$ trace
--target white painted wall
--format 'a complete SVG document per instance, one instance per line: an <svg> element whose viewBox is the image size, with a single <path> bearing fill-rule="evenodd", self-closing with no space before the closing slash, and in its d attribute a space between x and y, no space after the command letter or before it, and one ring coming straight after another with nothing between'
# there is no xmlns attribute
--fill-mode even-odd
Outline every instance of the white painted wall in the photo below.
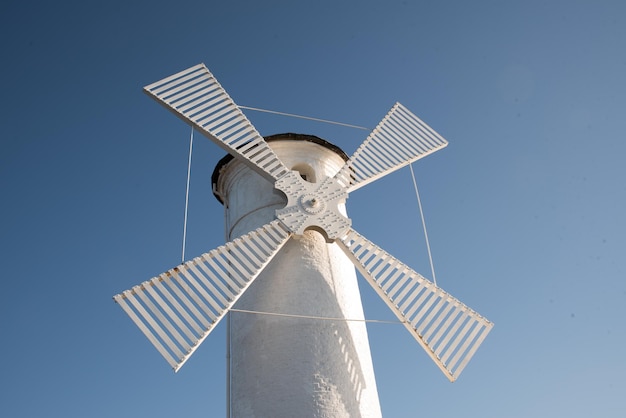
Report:
<svg viewBox="0 0 626 418"><path fill-rule="evenodd" d="M365 324L361 322L331 321L315 319L292 318L231 312L231 416L236 418L253 417L380 417L381 413ZM249 310L312 316L363 319L363 311L354 267L335 244L327 244L319 232L308 231L303 235L292 238L240 299L234 308ZM235 159L224 168L218 182L218 190L225 198L227 236L229 240L248 232L274 219L274 211L284 206L286 200L270 183ZM317 178L334 175L345 162L333 151L319 144L296 140L270 141L270 145L288 168L310 169Z"/></svg>

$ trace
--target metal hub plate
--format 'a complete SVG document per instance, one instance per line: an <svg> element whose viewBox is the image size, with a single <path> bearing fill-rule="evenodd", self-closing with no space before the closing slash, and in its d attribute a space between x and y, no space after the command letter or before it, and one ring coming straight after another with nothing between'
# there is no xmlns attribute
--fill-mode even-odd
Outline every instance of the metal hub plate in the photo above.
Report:
<svg viewBox="0 0 626 418"><path fill-rule="evenodd" d="M345 203L348 196L346 188L337 182L334 178L326 177L316 183L311 183L301 178L297 171L290 171L275 182L275 188L283 192L287 197L288 201L285 207L276 211L276 216L292 233L302 235L306 229L314 229L323 231L328 241L332 242L345 236L351 226L351 220L340 212L338 205Z"/></svg>

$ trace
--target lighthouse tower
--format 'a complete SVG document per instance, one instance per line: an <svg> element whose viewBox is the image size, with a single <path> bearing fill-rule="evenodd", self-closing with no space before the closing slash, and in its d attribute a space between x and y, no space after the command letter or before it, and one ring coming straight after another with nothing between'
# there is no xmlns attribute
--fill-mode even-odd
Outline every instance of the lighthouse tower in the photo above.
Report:
<svg viewBox="0 0 626 418"><path fill-rule="evenodd" d="M381 415L360 297L354 267L449 380L456 381L494 324L354 230L344 207L349 193L447 146L447 141L400 103L396 103L349 158L334 145L314 136L286 134L263 138L203 63L144 87L147 93L230 154L217 165L212 177L213 192L225 206L227 243L184 262L113 297L173 369L179 370L225 316L229 316L229 416L238 417L377 417Z"/></svg>
<svg viewBox="0 0 626 418"><path fill-rule="evenodd" d="M354 265L339 247L328 243L323 231L310 229L288 241L236 304L230 315L229 330L229 405L232 417L380 417L381 413L365 323L345 320L364 318ZM288 199L274 185L244 164L228 155L217 165L212 177L214 194L224 204L226 223L226 240L230 241L275 220L276 210L285 207ZM286 167L299 172L304 180L314 183L321 179L334 176L344 165L348 157L337 147L315 136L294 134L278 134L265 139ZM338 209L346 215L344 203ZM314 201L310 210L316 210Z"/></svg>

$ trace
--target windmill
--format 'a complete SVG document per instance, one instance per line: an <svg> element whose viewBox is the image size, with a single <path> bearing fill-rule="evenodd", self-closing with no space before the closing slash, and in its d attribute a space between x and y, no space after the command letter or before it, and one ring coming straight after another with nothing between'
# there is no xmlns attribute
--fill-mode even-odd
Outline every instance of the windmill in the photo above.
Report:
<svg viewBox="0 0 626 418"><path fill-rule="evenodd" d="M176 372L181 367L228 312L237 312L241 317L228 328L233 342L235 372L233 389L234 416L317 416L325 413L334 416L381 416L364 323L334 328L319 323L335 314L336 324L353 315L363 318L354 268L345 266L352 263L394 314L450 381L456 380L491 329L492 323L358 233L352 226L344 207L348 194L447 145L446 140L397 102L351 157L320 138L300 135L279 135L266 141L202 63L145 87L144 91L230 154L214 171L214 193L225 203L229 242L113 297ZM266 313L302 320L291 328L257 323L248 317ZM311 313L276 312L276 309L310 307ZM289 405L290 391L307 392ZM315 361L299 357L299 350L309 350ZM305 379L312 390L303 390L294 379ZM307 398L313 399L307 414L302 409ZM283 403L281 412L276 412L276 403ZM306 328L302 321L318 324ZM250 389L243 380L254 381ZM287 348L281 338L290 338ZM313 294L298 290L301 285ZM286 274L291 280L279 282Z"/></svg>

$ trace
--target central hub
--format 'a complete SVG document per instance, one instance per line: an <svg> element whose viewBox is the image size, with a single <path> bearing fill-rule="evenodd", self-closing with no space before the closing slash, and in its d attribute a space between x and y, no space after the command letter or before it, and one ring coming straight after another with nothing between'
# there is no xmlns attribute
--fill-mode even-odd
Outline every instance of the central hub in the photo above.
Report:
<svg viewBox="0 0 626 418"><path fill-rule="evenodd" d="M285 207L276 211L276 216L292 233L302 235L306 229L314 229L324 232L328 241L332 243L335 239L342 238L347 233L351 225L351 221L339 211L339 205L345 203L347 196L346 188L337 182L334 178L326 177L317 183L311 183L301 178L298 172L291 171L276 181L274 187L285 194L288 201Z"/></svg>
<svg viewBox="0 0 626 418"><path fill-rule="evenodd" d="M305 194L300 196L298 200L300 207L306 212L313 215L317 214L324 211L326 207L326 205L322 198L316 196L312 194Z"/></svg>

